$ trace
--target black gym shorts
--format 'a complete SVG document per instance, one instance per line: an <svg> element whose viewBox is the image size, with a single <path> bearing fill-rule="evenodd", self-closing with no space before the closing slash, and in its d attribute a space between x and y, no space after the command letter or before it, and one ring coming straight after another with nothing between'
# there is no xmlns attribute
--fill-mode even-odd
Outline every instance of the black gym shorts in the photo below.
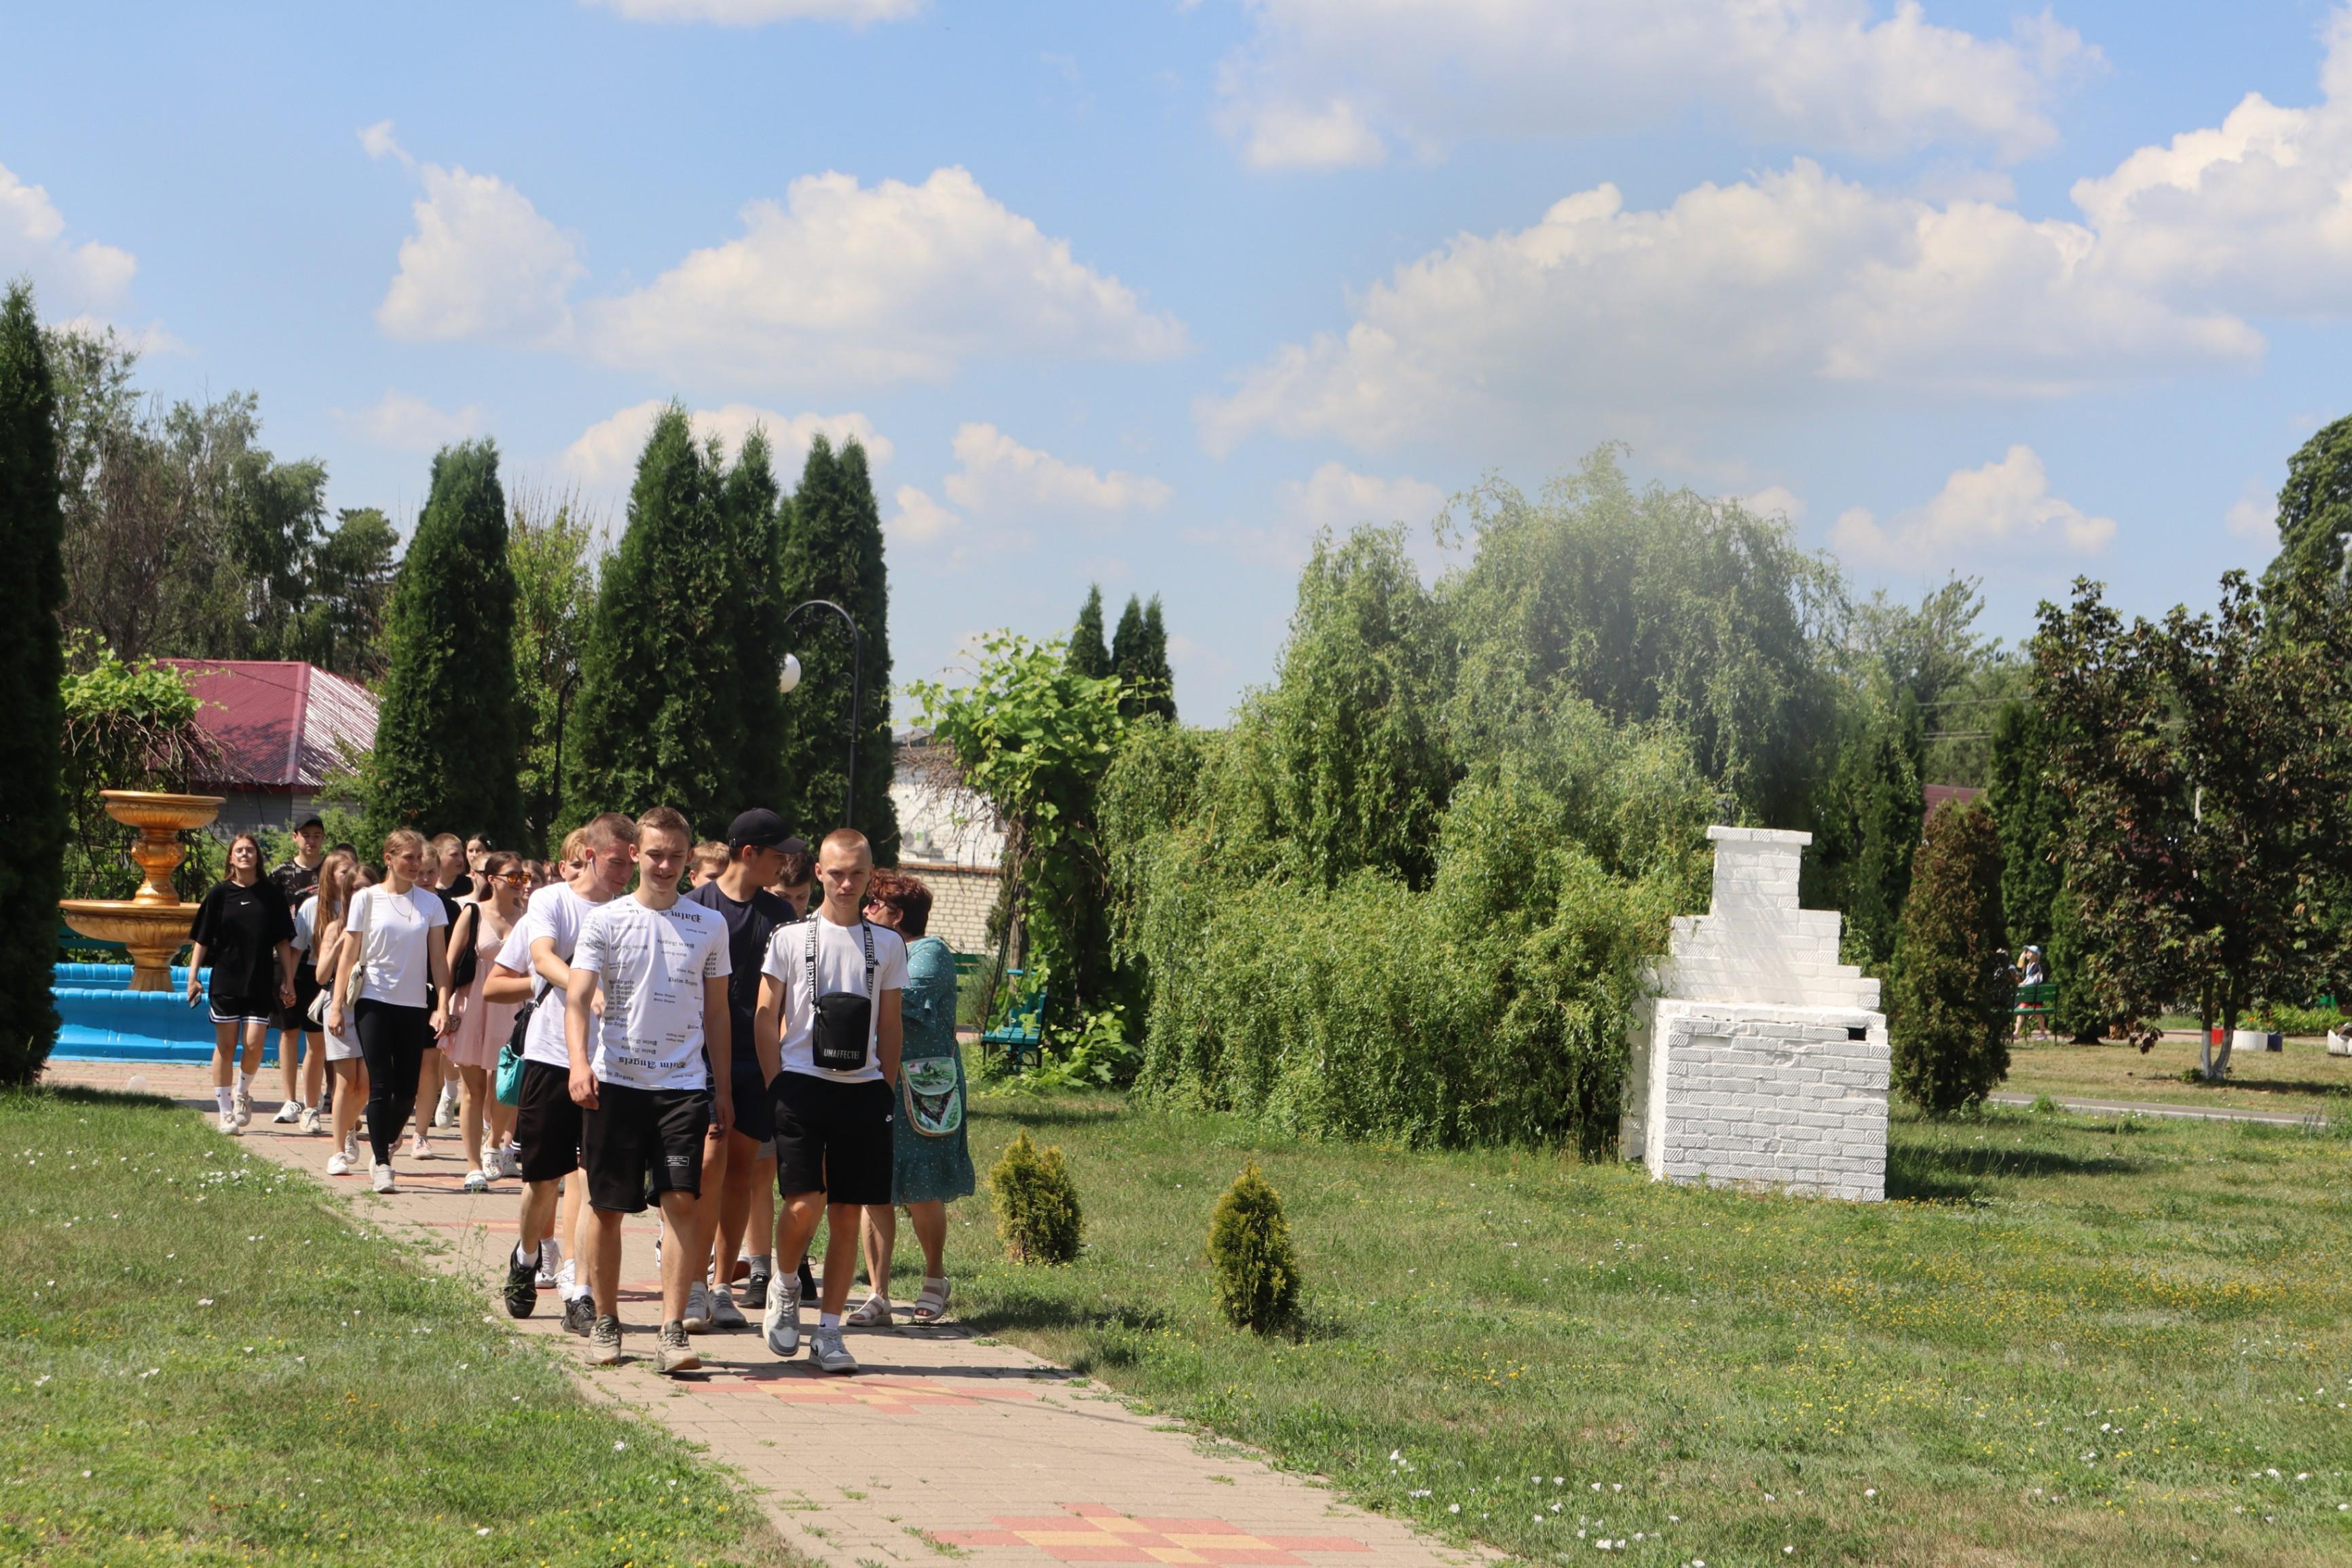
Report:
<svg viewBox="0 0 2352 1568"><path fill-rule="evenodd" d="M583 1112L581 1144L592 1207L606 1212L638 1213L646 1209L648 1193L673 1191L699 1195L704 1138L712 1121L713 1096L703 1089L643 1089L599 1081L597 1108Z"/></svg>
<svg viewBox="0 0 2352 1568"><path fill-rule="evenodd" d="M526 1058L519 1095L514 1137L520 1151L521 1179L530 1184L561 1179L578 1168L582 1136L582 1110L571 1098L569 1068Z"/></svg>
<svg viewBox="0 0 2352 1568"><path fill-rule="evenodd" d="M778 1190L784 1196L823 1191L829 1204L886 1205L893 1202L895 1095L888 1083L879 1080L845 1083L801 1073L784 1072L771 1085L778 1167Z"/></svg>
<svg viewBox="0 0 2352 1568"><path fill-rule="evenodd" d="M769 1092L761 1078L756 1060L738 1060L732 1064L730 1081L733 1112L733 1131L755 1143L767 1143L774 1135L773 1110Z"/></svg>

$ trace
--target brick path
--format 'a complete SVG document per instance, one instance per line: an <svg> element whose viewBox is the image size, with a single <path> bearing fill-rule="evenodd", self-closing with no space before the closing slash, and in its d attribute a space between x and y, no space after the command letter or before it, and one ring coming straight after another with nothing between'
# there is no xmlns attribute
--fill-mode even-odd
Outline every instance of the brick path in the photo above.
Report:
<svg viewBox="0 0 2352 1568"><path fill-rule="evenodd" d="M1060 1563L1462 1565L1477 1558L1433 1542L1400 1522L1344 1505L1312 1482L1278 1472L1229 1445L1210 1451L1188 1430L1137 1412L1050 1363L956 1326L849 1332L861 1373L831 1379L773 1357L752 1330L696 1338L705 1373L665 1381L649 1370L657 1311L650 1217L625 1226L621 1308L629 1363L619 1369L579 1369L583 1387L695 1439L758 1489L784 1540L811 1557L845 1568L967 1558L978 1568ZM495 1292L517 1213L516 1183L498 1181L487 1195L462 1193L463 1161L455 1136L436 1137L433 1162L395 1161L400 1191L380 1199L361 1176L326 1178L330 1140L264 1123L277 1105L274 1066L257 1083L263 1109L240 1142L245 1150L309 1171L388 1230L446 1244L420 1254L427 1264L478 1283L487 1310L506 1321ZM211 1118L209 1078L203 1068L57 1061L47 1080L120 1089L132 1078ZM553 1294L516 1331L562 1336Z"/></svg>

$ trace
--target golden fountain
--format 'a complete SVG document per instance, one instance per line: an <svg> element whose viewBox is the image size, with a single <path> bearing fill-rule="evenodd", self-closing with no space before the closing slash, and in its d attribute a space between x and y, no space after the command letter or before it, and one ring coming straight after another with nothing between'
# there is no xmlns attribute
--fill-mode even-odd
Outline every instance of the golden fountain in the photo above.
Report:
<svg viewBox="0 0 2352 1568"><path fill-rule="evenodd" d="M131 847L131 857L144 873L144 882L130 900L66 900L58 905L67 923L78 933L100 941L120 942L130 951L133 967L131 991L164 991L170 988L170 963L191 932L197 906L180 901L169 880L185 855L177 834L211 824L225 797L108 789L100 793L110 816L140 831L140 840Z"/></svg>

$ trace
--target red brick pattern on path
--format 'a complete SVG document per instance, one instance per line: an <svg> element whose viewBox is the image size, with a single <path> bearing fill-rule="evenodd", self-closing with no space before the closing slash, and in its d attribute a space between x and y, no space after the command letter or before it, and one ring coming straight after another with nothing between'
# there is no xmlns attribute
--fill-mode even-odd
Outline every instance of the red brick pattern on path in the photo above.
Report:
<svg viewBox="0 0 2352 1568"><path fill-rule="evenodd" d="M802 1357L780 1363L752 1331L697 1336L704 1373L666 1381L650 1371L657 1307L652 1249L656 1226L648 1215L625 1225L621 1310L628 1363L618 1369L579 1368L583 1388L701 1443L713 1462L737 1470L761 1497L782 1538L813 1559L844 1568L938 1567L945 1556L965 1557L976 1568L1025 1568L1060 1563L1138 1563L1460 1568L1481 1558L1427 1540L1402 1522L1344 1505L1315 1483L1278 1472L1228 1445L1212 1451L1193 1433L1138 1411L1062 1369L956 1324L848 1333L862 1370L856 1377L823 1377ZM266 1121L278 1106L274 1067L257 1081L257 1115L236 1147L307 1171L372 1221L415 1242L425 1263L475 1283L486 1312L508 1322L497 1296L519 1206L517 1183L497 1180L486 1194L462 1192L463 1157L455 1135L436 1134L432 1162L394 1158L400 1190L386 1199L372 1193L365 1176L325 1177L331 1140ZM203 1068L52 1062L48 1081L121 1090L133 1079L212 1119L208 1073ZM561 1338L560 1302L551 1291L515 1331Z"/></svg>

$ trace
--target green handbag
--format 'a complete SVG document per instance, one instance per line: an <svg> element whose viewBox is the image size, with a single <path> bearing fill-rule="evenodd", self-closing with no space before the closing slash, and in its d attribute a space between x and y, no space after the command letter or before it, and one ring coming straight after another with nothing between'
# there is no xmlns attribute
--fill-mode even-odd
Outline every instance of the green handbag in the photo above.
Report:
<svg viewBox="0 0 2352 1568"><path fill-rule="evenodd" d="M518 1008L508 1039L501 1047L495 1072L495 1093L499 1103L509 1106L519 1106L525 1060L523 1050L530 1018L551 987L543 978L540 989L531 1000Z"/></svg>

